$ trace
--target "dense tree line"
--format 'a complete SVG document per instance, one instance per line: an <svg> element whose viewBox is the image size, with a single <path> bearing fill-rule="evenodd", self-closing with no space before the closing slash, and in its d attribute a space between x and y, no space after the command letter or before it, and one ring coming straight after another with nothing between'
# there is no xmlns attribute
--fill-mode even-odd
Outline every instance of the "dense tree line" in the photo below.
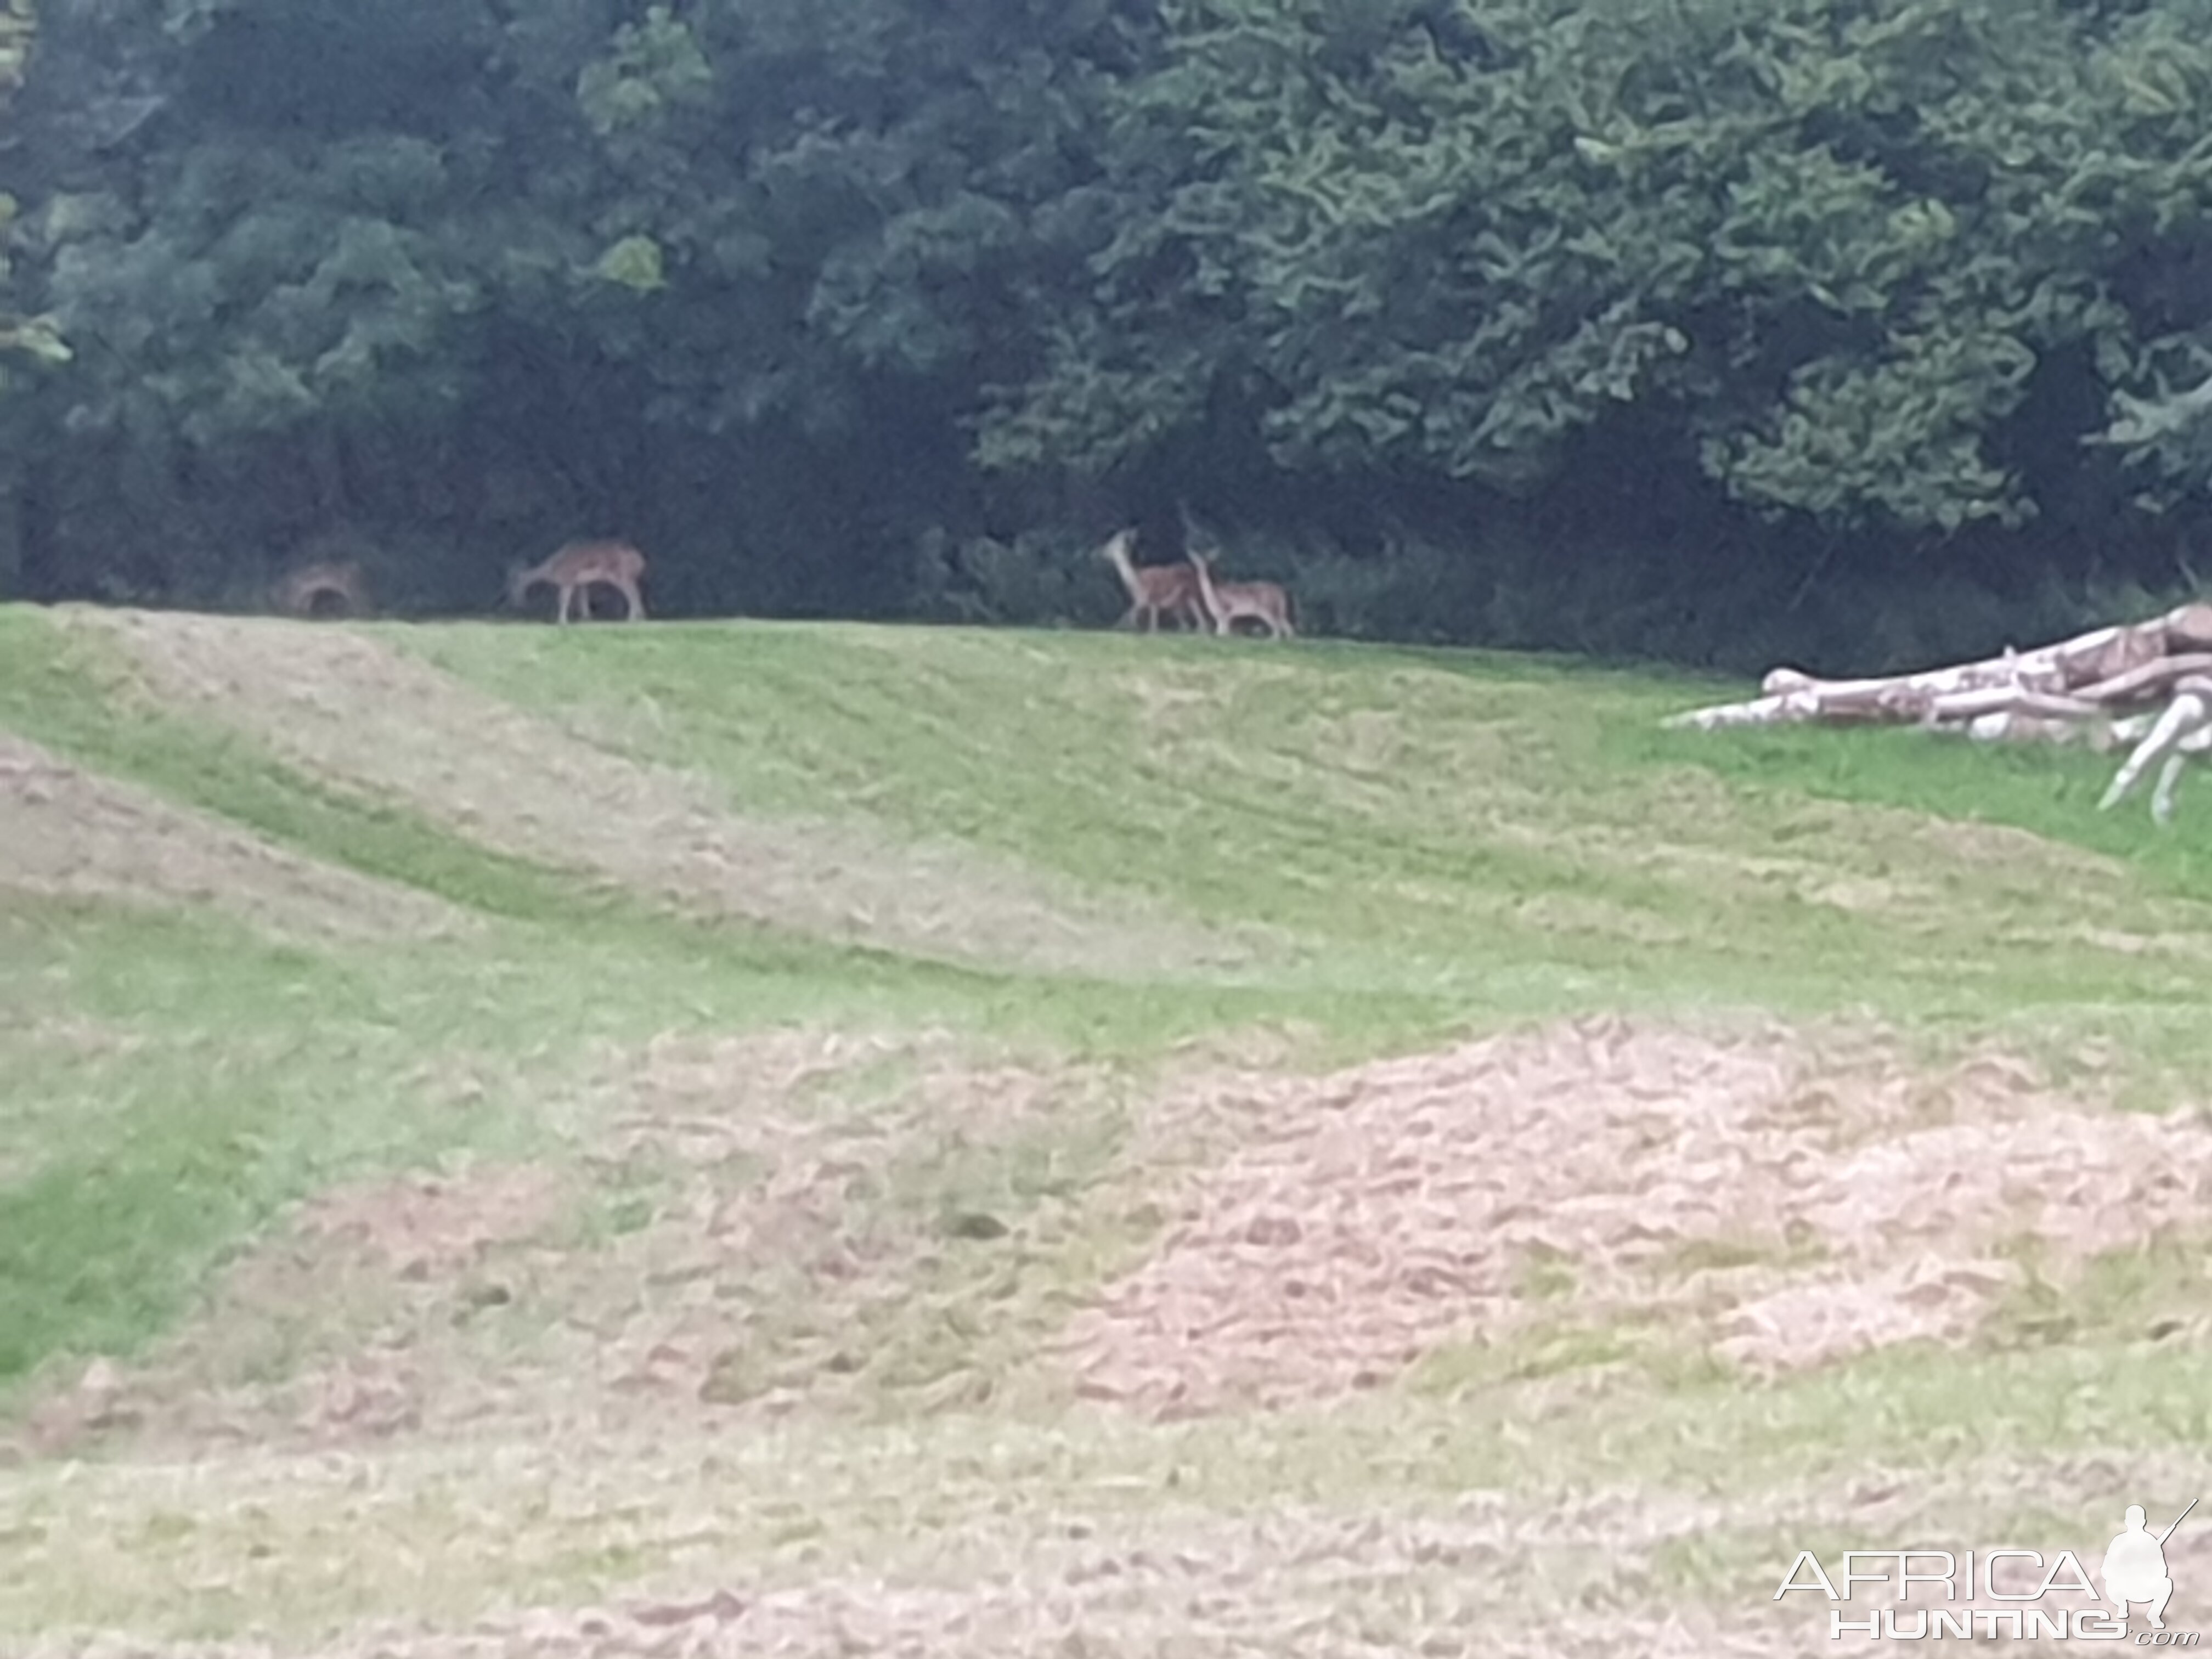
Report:
<svg viewBox="0 0 2212 1659"><path fill-rule="evenodd" d="M1115 609L1110 575L1089 550L1126 520L1171 557L1187 507L1228 542L1227 571L1291 579L1316 622L1342 631L1865 668L2017 638L2185 581L2211 464L2212 156L2212 0L11 0L0 25L7 203L0 580L29 597L246 605L283 565L340 546L364 553L387 600L422 613L490 608L506 562L578 536L623 535L648 549L658 611L1103 620Z"/></svg>

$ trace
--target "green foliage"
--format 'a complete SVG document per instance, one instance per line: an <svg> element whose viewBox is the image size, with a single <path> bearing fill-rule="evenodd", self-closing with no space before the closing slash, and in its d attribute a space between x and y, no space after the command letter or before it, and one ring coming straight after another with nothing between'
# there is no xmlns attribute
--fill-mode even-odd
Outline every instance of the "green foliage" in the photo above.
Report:
<svg viewBox="0 0 2212 1659"><path fill-rule="evenodd" d="M1169 7L1164 65L1126 90L1114 161L1160 208L1097 251L1087 313L1058 323L1046 374L1000 397L983 450L998 465L1034 463L1056 450L1096 469L1146 452L1198 420L1210 379L1260 400L1267 450L1285 468L1407 466L1524 488L1571 462L1571 440L1636 403L1696 433L1707 472L1759 507L1942 529L2032 515L2031 493L1992 451L2046 354L2084 340L2118 366L2141 360L2135 318L2111 295L2127 235L2193 234L2212 204L2212 179L2175 100L2212 77L2212 41L2179 30L2180 6L2112 22L2051 3L1575 4L1535 0L1475 8L1396 0L1359 5L1187 0Z"/></svg>
<svg viewBox="0 0 2212 1659"><path fill-rule="evenodd" d="M22 84L37 34L36 0L9 0L0 9L0 122L7 121L9 106ZM21 354L38 364L54 365L69 362L73 356L52 316L25 318L0 308L0 352ZM11 264L5 250L21 207L15 195L0 191L0 297L7 294ZM0 364L0 390L9 385L6 368Z"/></svg>
<svg viewBox="0 0 2212 1659"><path fill-rule="evenodd" d="M975 550L966 598L991 616L1056 616L1087 602L1018 568L1181 494L1243 513L1262 536L1304 538L1318 498L1349 544L1371 544L1411 489L1431 503L1415 539L1480 565L1479 520L1510 500L1581 518L1556 557L1590 562L1583 584L1716 588L1717 570L1665 571L1685 544L1729 546L1735 581L1784 596L1883 543L2010 547L2092 577L2081 532L2155 581L2159 515L2201 511L2212 456L2185 389L2212 373L2212 148L2195 114L2212 94L2212 0L2089 7L2063 0L716 0L611 9L587 0L501 9L480 0L176 0L40 46L18 216L0 234L23 316L0 317L0 348L26 371L9 408L11 467L72 501L122 476L133 522L60 510L37 563L59 591L160 590L191 562L131 552L149 534L258 557L343 515L416 520L424 544L478 547L621 524L697 603L943 613L950 588L911 552L926 531ZM1407 582L1453 594L1461 633L1542 613L1566 578L1492 568ZM435 459L420 489L337 462L314 471L314 500L258 504L236 485L359 444ZM489 475L522 477L539 513L525 528L482 504ZM1649 543L1655 494L1683 528Z"/></svg>
<svg viewBox="0 0 2212 1659"><path fill-rule="evenodd" d="M1947 531L1982 517L2016 525L2028 516L2027 501L2014 490L2014 480L1984 459L1980 414L2015 403L2037 361L2033 351L2011 335L1996 333L1971 337L1947 335L1893 340L1877 362L1826 356L1792 372L1783 412L1758 431L1731 431L1708 438L1703 452L1708 468L1745 500L1844 520L1878 510L1907 524L1932 523ZM1943 480L1941 489L1930 489L1931 474Z"/></svg>
<svg viewBox="0 0 2212 1659"><path fill-rule="evenodd" d="M714 95L714 76L691 31L663 5L654 5L641 23L619 27L609 55L586 66L578 80L577 100L594 132L604 137L623 128L651 121L672 106L705 103Z"/></svg>
<svg viewBox="0 0 2212 1659"><path fill-rule="evenodd" d="M38 362L52 364L65 363L72 360L73 353L59 335L52 318L25 319L0 328L0 349L24 352Z"/></svg>
<svg viewBox="0 0 2212 1659"><path fill-rule="evenodd" d="M2174 392L2160 374L2154 395L2141 398L2117 389L2112 395L2113 417L2108 428L2083 440L2121 451L2127 466L2146 468L2151 475L2139 500L2154 507L2168 505L2177 497L2212 486L2212 424L2204 418L2212 409L2212 373L2186 391ZM2206 369L2212 369L2212 355L2192 351Z"/></svg>
<svg viewBox="0 0 2212 1659"><path fill-rule="evenodd" d="M448 234L456 189L436 149L416 139L388 136L345 141L301 161L239 139L206 143L190 152L150 208L128 218L51 219L44 227L50 301L67 332L100 343L82 380L73 386L79 430L103 430L143 422L154 410L132 413L133 402L148 398L177 434L208 447L294 426L320 416L389 416L454 396L459 366L442 352L453 323L476 308L483 290Z"/></svg>
<svg viewBox="0 0 2212 1659"><path fill-rule="evenodd" d="M634 235L624 238L607 249L594 266L596 273L607 280L641 293L656 291L666 286L659 246L649 236Z"/></svg>
<svg viewBox="0 0 2212 1659"><path fill-rule="evenodd" d="M0 10L0 110L21 88L37 33L37 7L34 0L9 0Z"/></svg>
<svg viewBox="0 0 2212 1659"><path fill-rule="evenodd" d="M1104 623L1118 615L1120 587L1093 544L1077 544L1050 532L1025 532L1006 539L978 536L957 544L939 531L924 536L918 550L915 586L916 608L921 615L936 620L1033 626L1056 625L1077 619Z"/></svg>

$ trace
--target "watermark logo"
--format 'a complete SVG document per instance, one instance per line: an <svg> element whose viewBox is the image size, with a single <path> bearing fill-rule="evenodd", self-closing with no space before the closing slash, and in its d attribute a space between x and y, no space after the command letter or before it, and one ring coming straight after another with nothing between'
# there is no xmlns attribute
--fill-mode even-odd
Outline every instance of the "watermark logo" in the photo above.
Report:
<svg viewBox="0 0 2212 1659"><path fill-rule="evenodd" d="M2162 1534L2153 1536L2146 1524L2145 1510L2137 1504L2125 1510L2125 1529L2112 1540L2102 1565L2106 1591L2124 1621L2133 1603L2149 1603L2149 1622L2154 1632L2165 1630L2163 1614L2173 1589L2164 1559L2164 1545L2197 1501L2192 1498L2189 1506Z"/></svg>
<svg viewBox="0 0 2212 1659"><path fill-rule="evenodd" d="M2142 1505L2130 1505L2101 1563L2102 1593L2075 1552L2002 1548L1976 1552L1905 1549L1846 1552L1840 1576L1832 1574L1813 1551L1800 1551L1774 1595L1777 1601L1794 1593L1822 1595L1832 1604L1850 1603L1859 1586L1889 1585L1900 1604L1914 1599L1913 1588L1924 1587L1920 1603L1905 1613L1890 1607L1861 1618L1847 1617L1840 1604L1829 1607L1830 1638L2014 1640L2039 1638L2125 1641L2142 1647L2195 1648L2202 1644L2200 1632L2168 1630L2163 1619L2174 1589L2165 1560L2165 1545L2198 1501L2194 1498L2162 1531L2151 1530ZM2146 1611L2148 1629L2136 1629L2131 1616L2138 1607ZM1931 1605L1938 1586L1945 1606Z"/></svg>

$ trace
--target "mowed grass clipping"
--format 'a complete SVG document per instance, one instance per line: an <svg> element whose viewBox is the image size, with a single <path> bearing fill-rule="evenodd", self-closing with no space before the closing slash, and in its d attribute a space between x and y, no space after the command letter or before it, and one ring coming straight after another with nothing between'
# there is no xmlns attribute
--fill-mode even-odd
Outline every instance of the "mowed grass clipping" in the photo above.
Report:
<svg viewBox="0 0 2212 1659"><path fill-rule="evenodd" d="M2140 806L2097 814L2109 758L1987 749L1903 732L1662 733L1663 715L1735 688L1526 659L1301 642L746 623L572 628L379 625L364 631L595 745L707 778L736 811L852 818L919 839L955 839L1103 891L1139 894L1196 921L1260 929L1268 950L1217 977L1182 967L1132 984L948 967L756 927L711 923L480 844L404 801L364 799L138 692L119 653L21 607L0 611L0 727L307 856L437 896L486 924L466 937L396 943L274 942L223 916L0 894L0 1378L22 1377L54 1355L128 1351L173 1321L211 1267L287 1200L347 1176L470 1152L525 1154L556 1145L590 1057L669 1033L922 1026L1142 1067L1185 1042L1263 1024L1290 1035L1294 1058L1317 1066L1547 1016L1611 1009L1874 1016L1939 1044L1989 1033L2062 1066L2087 1048L2163 1105L2212 1059L2202 998L2212 909L2212 802L2185 786L2179 823L2161 833Z"/></svg>

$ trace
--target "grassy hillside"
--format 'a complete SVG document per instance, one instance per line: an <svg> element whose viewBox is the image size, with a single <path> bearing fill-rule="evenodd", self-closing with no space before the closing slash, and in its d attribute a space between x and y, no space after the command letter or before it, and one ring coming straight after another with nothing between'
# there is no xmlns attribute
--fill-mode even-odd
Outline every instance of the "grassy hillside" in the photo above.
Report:
<svg viewBox="0 0 2212 1659"><path fill-rule="evenodd" d="M1650 1303L1581 1303L1604 1275L1564 1245L1522 1259L1510 1328L1447 1341L1354 1397L1157 1422L1085 1406L1042 1364L1071 1316L1164 1247L1183 1184L1335 1102L1387 1097L1398 1073L1344 1069L1595 1015L1736 1044L1778 1028L1884 1068L1841 1139L1973 1117L1975 1065L2014 1066L2021 1097L2157 1110L2198 1099L2212 1055L2212 795L2185 784L2177 827L2094 810L2112 763L2084 754L1988 750L1906 732L1662 733L1659 719L1728 686L1478 654L1097 635L764 624L362 626L0 609L0 1397L24 1461L0 1475L0 1528L44 1565L0 1589L0 1632L115 1626L158 1638L402 1615L466 1621L510 1597L568 1608L633 1586L828 1585L889 1553L915 1595L1035 1554L1068 1524L1238 1555L1255 1516L1292 1504L1317 1528L1423 1513L1474 1486L1537 1509L1618 1488L1622 1509L1528 1569L1596 1642L1626 1596L1687 1609L1688 1653L1766 1596L1778 1526L1815 1547L1859 1524L1842 1492L1875 1471L1947 1469L1914 1522L2101 1526L2106 1486L2205 1465L2204 1260L2188 1228L2059 1273L2024 1231L2005 1249L2028 1267L1972 1332L1756 1376ZM682 1412L658 1425L574 1381L630 1344L683 1353ZM404 1249L380 1256L398 1178L529 1170L498 1224L417 1184ZM1667 1273L1798 1270L1827 1248L1723 1231L1683 1242ZM1437 1587L1396 1558L1345 1603L1408 1651L1431 1629L1405 1611ZM364 1437L381 1470L369 1486L217 1447ZM704 1474L692 1433L763 1410L782 1426ZM547 1520L550 1423L586 1472L568 1520ZM150 1472L180 1448L218 1461L204 1504ZM2021 1474L2091 1449L2118 1459L2100 1482ZM1594 1589L1563 1565L1603 1538L1613 1577ZM1824 1059L1786 1100L1827 1099Z"/></svg>

